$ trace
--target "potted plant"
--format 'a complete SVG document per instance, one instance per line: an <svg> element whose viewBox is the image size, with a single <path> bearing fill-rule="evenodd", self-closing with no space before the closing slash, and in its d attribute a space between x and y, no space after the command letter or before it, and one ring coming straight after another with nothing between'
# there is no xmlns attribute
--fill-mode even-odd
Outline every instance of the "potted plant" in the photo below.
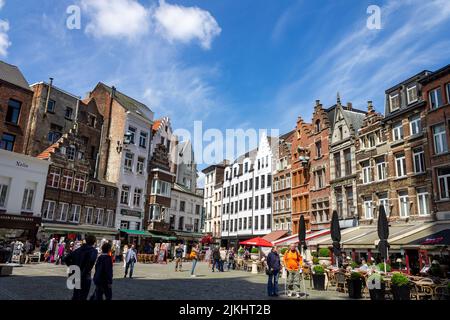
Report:
<svg viewBox="0 0 450 320"><path fill-rule="evenodd" d="M317 257L313 257L312 261L314 265L318 265L319 263L319 258Z"/></svg>
<svg viewBox="0 0 450 320"><path fill-rule="evenodd" d="M383 272L385 271L385 266L384 262L382 262L377 265L377 266L380 271ZM387 262L386 265L386 272L391 272L391 267Z"/></svg>
<svg viewBox="0 0 450 320"><path fill-rule="evenodd" d="M313 286L315 290L325 290L325 271L323 266L321 265L315 265L313 268L313 275L312 273L313 281Z"/></svg>
<svg viewBox="0 0 450 320"><path fill-rule="evenodd" d="M367 281L367 285L369 289L369 292L371 300L385 300L385 283L380 273L374 273L368 277Z"/></svg>
<svg viewBox="0 0 450 320"><path fill-rule="evenodd" d="M359 266L359 264L357 262L353 261L351 261L350 264L351 268L354 269L358 268Z"/></svg>
<svg viewBox="0 0 450 320"><path fill-rule="evenodd" d="M251 259L254 260L258 260L259 258L259 249L257 248L252 248L251 251Z"/></svg>
<svg viewBox="0 0 450 320"><path fill-rule="evenodd" d="M358 272L352 272L347 282L348 286L348 289L349 297L353 299L359 299L362 297L361 294L363 283L363 279L360 273Z"/></svg>
<svg viewBox="0 0 450 320"><path fill-rule="evenodd" d="M401 273L396 272L392 275L391 284L391 288L394 299L395 300L410 300L410 288L409 281L408 277Z"/></svg>
<svg viewBox="0 0 450 320"><path fill-rule="evenodd" d="M238 256L241 257L244 255L245 251L245 249L244 248L240 248L238 251Z"/></svg>
<svg viewBox="0 0 450 320"><path fill-rule="evenodd" d="M327 248L321 248L318 253L320 264L327 266L331 265L330 256L331 251Z"/></svg>

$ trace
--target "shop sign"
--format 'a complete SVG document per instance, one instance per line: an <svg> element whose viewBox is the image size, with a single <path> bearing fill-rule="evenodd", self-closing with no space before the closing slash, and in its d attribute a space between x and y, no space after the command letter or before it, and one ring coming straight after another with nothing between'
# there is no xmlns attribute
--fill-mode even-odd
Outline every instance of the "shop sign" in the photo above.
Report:
<svg viewBox="0 0 450 320"><path fill-rule="evenodd" d="M138 211L134 211L125 209L121 209L121 214L127 216L131 216L141 218L142 213Z"/></svg>

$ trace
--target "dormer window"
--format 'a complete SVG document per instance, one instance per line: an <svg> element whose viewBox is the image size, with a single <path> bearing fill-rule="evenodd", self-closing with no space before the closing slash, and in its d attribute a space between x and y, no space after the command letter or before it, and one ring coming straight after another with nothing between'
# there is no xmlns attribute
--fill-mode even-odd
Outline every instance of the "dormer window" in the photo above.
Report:
<svg viewBox="0 0 450 320"><path fill-rule="evenodd" d="M396 110L400 108L400 98L398 93L394 94L392 94L388 97L390 97L390 108L391 112Z"/></svg>
<svg viewBox="0 0 450 320"><path fill-rule="evenodd" d="M417 101L418 99L417 91L417 87L418 86L414 85L407 88L407 94L408 104L410 104Z"/></svg>

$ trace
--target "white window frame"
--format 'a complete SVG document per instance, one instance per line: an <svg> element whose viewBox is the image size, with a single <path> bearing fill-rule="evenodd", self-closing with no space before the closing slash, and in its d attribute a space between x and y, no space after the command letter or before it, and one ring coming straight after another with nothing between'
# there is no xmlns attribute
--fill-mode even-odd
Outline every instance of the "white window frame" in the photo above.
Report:
<svg viewBox="0 0 450 320"><path fill-rule="evenodd" d="M93 222L93 216L94 208L92 207L85 207L86 212L85 215L85 223L88 224L92 224Z"/></svg>
<svg viewBox="0 0 450 320"><path fill-rule="evenodd" d="M139 188L135 188L134 190L133 199L133 206L136 207L141 207L142 192L143 190Z"/></svg>
<svg viewBox="0 0 450 320"><path fill-rule="evenodd" d="M139 147L146 149L147 148L147 144L148 134L146 131L140 131L139 142Z"/></svg>
<svg viewBox="0 0 450 320"><path fill-rule="evenodd" d="M106 226L109 227L113 227L114 221L114 211L109 209L105 212L107 212L107 219Z"/></svg>
<svg viewBox="0 0 450 320"><path fill-rule="evenodd" d="M75 174L74 179L73 188L75 192L83 193L86 185L86 179L85 175L79 174Z"/></svg>
<svg viewBox="0 0 450 320"><path fill-rule="evenodd" d="M76 156L76 147L74 145L70 145L70 146L66 148L65 153L69 161L74 161Z"/></svg>
<svg viewBox="0 0 450 320"><path fill-rule="evenodd" d="M364 200L364 211L365 219L373 219L373 202L371 198L369 199L371 200Z"/></svg>
<svg viewBox="0 0 450 320"><path fill-rule="evenodd" d="M418 114L413 116L409 119L410 129L410 135L416 135L420 134L422 130L421 123L421 119L420 114ZM412 132L416 130L413 129L416 128L417 130L417 132Z"/></svg>
<svg viewBox="0 0 450 320"><path fill-rule="evenodd" d="M414 151L413 149L413 160L414 172L417 173L424 173L425 171L425 159L424 150L422 149L419 150L421 151ZM418 160L418 163L420 168L417 168L417 165L416 160Z"/></svg>
<svg viewBox="0 0 450 320"><path fill-rule="evenodd" d="M382 162L378 162L376 163L377 171L377 179L378 181L382 181L386 180L387 175L386 172L386 162L384 161ZM381 177L380 175L381 172Z"/></svg>
<svg viewBox="0 0 450 320"><path fill-rule="evenodd" d="M69 218L69 222L78 223L79 223L81 214L81 205L73 204L71 207L70 217Z"/></svg>
<svg viewBox="0 0 450 320"><path fill-rule="evenodd" d="M125 152L124 159L124 172L132 173L133 172L134 154L131 152ZM127 157L130 156L132 157Z"/></svg>
<svg viewBox="0 0 450 320"><path fill-rule="evenodd" d="M104 215L104 209L102 208L96 208L94 218L93 224L98 225L103 225Z"/></svg>
<svg viewBox="0 0 450 320"><path fill-rule="evenodd" d="M69 204L64 202L60 202L59 201L58 206L57 215L58 213L57 221L61 221L63 222L67 221L68 217L69 209Z"/></svg>
<svg viewBox="0 0 450 320"><path fill-rule="evenodd" d="M8 199L9 183L7 184L5 183L1 183L0 186L0 208L6 208L7 203ZM9 180L8 178L7 182Z"/></svg>
<svg viewBox="0 0 450 320"><path fill-rule="evenodd" d="M45 200L44 203L42 214L42 219L45 220L53 220L56 207L56 202L51 200ZM51 213L51 214L48 213L52 212Z"/></svg>
<svg viewBox="0 0 450 320"><path fill-rule="evenodd" d="M24 193L23 195L21 209L22 211L31 212L33 211L33 206L35 193L35 189L33 188L28 187L24 189Z"/></svg>
<svg viewBox="0 0 450 320"><path fill-rule="evenodd" d="M430 109L432 110L436 109L442 106L443 105L442 96L442 92L440 87L434 89L429 91L429 93ZM434 107L433 107L432 103L433 97L438 105ZM438 93L439 90L439 95ZM439 103L440 101L440 105Z"/></svg>
<svg viewBox="0 0 450 320"><path fill-rule="evenodd" d="M401 218L405 218L409 217L410 214L409 209L409 198L408 194L404 195L400 195L399 193L398 197L399 207L399 217ZM406 210L406 214L402 214L403 210L401 209L405 209Z"/></svg>
<svg viewBox="0 0 450 320"><path fill-rule="evenodd" d="M62 175L62 179L64 180L64 184L61 185L61 189L66 190L72 190L73 183L74 179L74 172L70 170L64 169ZM70 184L68 185L67 181L70 181ZM65 175L65 173L69 173L69 175Z"/></svg>
<svg viewBox="0 0 450 320"><path fill-rule="evenodd" d="M129 205L130 197L130 193L131 187L128 185L122 185L120 199L120 204L127 205Z"/></svg>
<svg viewBox="0 0 450 320"><path fill-rule="evenodd" d="M442 154L448 152L448 147L447 134L444 123L440 123L442 124L437 124L432 127L433 134L434 150L435 154ZM443 128L443 131L436 133L434 129L439 128Z"/></svg>
<svg viewBox="0 0 450 320"><path fill-rule="evenodd" d="M386 197L379 197L379 205L382 205L384 207L387 218L388 217L390 216L390 212L389 199L387 194L386 193Z"/></svg>
<svg viewBox="0 0 450 320"><path fill-rule="evenodd" d="M396 123L392 126L393 141L401 141L404 139L403 124L401 121ZM398 134L398 138L397 136Z"/></svg>
<svg viewBox="0 0 450 320"><path fill-rule="evenodd" d="M136 170L137 174L142 175L145 173L145 160L147 160L143 157L138 157L137 162ZM143 161L140 161L141 160Z"/></svg>
<svg viewBox="0 0 450 320"><path fill-rule="evenodd" d="M49 171L50 185L47 181L47 186L50 187L54 188L58 188L61 178L61 169L56 167L51 167Z"/></svg>
<svg viewBox="0 0 450 320"><path fill-rule="evenodd" d="M371 182L372 182L371 175L371 168L370 161L367 161L368 166L367 164L365 167L362 163L362 170L363 180L362 178L363 184L367 184Z"/></svg>
<svg viewBox="0 0 450 320"><path fill-rule="evenodd" d="M396 94L390 94L389 96L389 100L390 110L393 111L398 110L400 107L400 98L398 93L394 93ZM392 101L396 98L398 98L398 106L395 108L394 109Z"/></svg>
<svg viewBox="0 0 450 320"><path fill-rule="evenodd" d="M439 199L442 200L449 200L450 198L450 174L445 174L443 175L438 175L438 179L439 193ZM446 197L442 197L443 194L447 195ZM443 185L444 190L443 191L441 187Z"/></svg>
<svg viewBox="0 0 450 320"><path fill-rule="evenodd" d="M418 99L417 85L414 85L407 88L407 98L408 104L410 104L419 100ZM410 99L410 91L411 91L414 90L415 95L415 99L413 100Z"/></svg>
<svg viewBox="0 0 450 320"><path fill-rule="evenodd" d="M422 191L424 192L418 192L417 195L417 207L419 216L426 216L430 215L429 197L429 193L426 191ZM422 212L424 208L425 212Z"/></svg>
<svg viewBox="0 0 450 320"><path fill-rule="evenodd" d="M405 177L407 176L406 169L406 159L404 154L401 156L395 156L395 160L396 176L398 178ZM401 172L399 172L399 162L400 164Z"/></svg>

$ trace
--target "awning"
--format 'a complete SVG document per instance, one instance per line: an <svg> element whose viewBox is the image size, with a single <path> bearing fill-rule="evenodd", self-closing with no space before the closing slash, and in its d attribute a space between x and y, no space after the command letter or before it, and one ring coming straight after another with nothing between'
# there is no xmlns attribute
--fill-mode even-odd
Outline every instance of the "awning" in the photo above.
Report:
<svg viewBox="0 0 450 320"><path fill-rule="evenodd" d="M289 245L293 243L298 243L298 234L296 234L283 238L279 239L275 241L272 241L273 244L278 246L283 245ZM322 236L328 235L331 232L327 229L323 229L325 230L316 231L312 232L313 231L307 231L306 236L306 240L307 242L312 241L312 240Z"/></svg>
<svg viewBox="0 0 450 320"><path fill-rule="evenodd" d="M138 230L124 229L120 229L120 231L131 235L144 236L151 236L149 232L145 230Z"/></svg>
<svg viewBox="0 0 450 320"><path fill-rule="evenodd" d="M262 238L270 242L273 242L281 238L286 236L288 233L288 231L284 230L276 230L278 231L273 231Z"/></svg>
<svg viewBox="0 0 450 320"><path fill-rule="evenodd" d="M391 243L390 241L391 248L400 248L411 249L415 248L430 249L445 246L450 246L450 222L440 221L431 223L419 224L417 228L413 232L405 233L392 239Z"/></svg>
<svg viewBox="0 0 450 320"><path fill-rule="evenodd" d="M151 232L148 232L150 237L157 239L165 240L168 241L172 241L177 240L177 238L173 236L159 234Z"/></svg>
<svg viewBox="0 0 450 320"><path fill-rule="evenodd" d="M48 231L59 232L80 233L84 233L102 235L116 235L118 232L118 230L99 226L83 225L74 225L56 224L42 223L42 228L44 232Z"/></svg>
<svg viewBox="0 0 450 320"><path fill-rule="evenodd" d="M200 239L199 240L203 237L203 234L199 233L188 232L176 231L175 230L175 235L179 238ZM175 239L177 239L176 237Z"/></svg>

